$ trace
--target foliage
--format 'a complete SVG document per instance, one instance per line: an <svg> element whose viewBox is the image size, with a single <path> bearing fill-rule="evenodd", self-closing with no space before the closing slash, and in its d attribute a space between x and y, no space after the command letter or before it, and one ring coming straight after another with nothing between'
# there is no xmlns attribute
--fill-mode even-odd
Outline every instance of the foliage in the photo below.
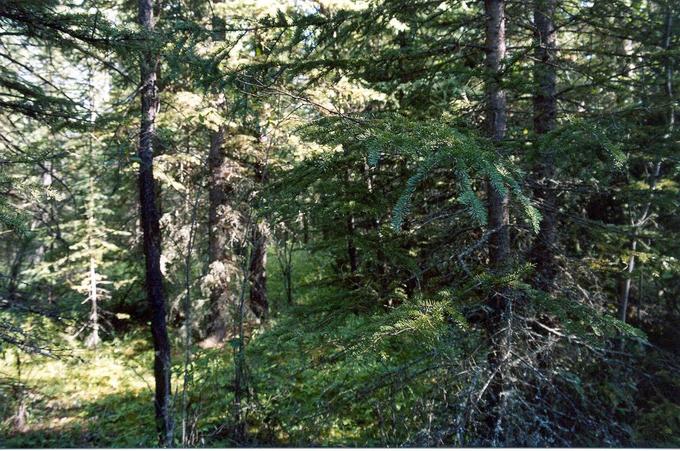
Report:
<svg viewBox="0 0 680 451"><path fill-rule="evenodd" d="M0 442L7 446L154 446L152 340L147 330L154 313L146 299L146 263L158 258L168 305L166 319L171 342L176 446L677 446L680 435L677 354L680 287L678 125L680 18L669 0L558 1L552 19L558 46L546 63L533 9L552 2L503 2L508 21L502 70L491 77L486 60L485 2L412 0L322 1L166 0L159 9L154 31L140 31L134 2L118 0L69 1L7 0L0 3L0 353ZM153 195L160 214L161 253L150 256L140 229L138 173L140 62L157 53L159 100L153 139ZM491 141L490 88L504 90L503 140ZM507 227L490 227L493 193L508 195ZM508 259L500 269L492 254L501 230L508 233ZM555 265L547 283L534 254L543 244ZM540 76L554 71L555 87L546 99ZM556 118L541 117L541 102L554 101Z"/></svg>

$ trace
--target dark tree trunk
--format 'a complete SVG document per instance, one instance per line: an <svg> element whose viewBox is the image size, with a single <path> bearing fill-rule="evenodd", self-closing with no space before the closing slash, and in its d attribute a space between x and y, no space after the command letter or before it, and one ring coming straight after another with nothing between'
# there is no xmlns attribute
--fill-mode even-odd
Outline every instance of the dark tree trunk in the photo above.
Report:
<svg viewBox="0 0 680 451"><path fill-rule="evenodd" d="M292 259L295 243L287 230L284 230L278 239L275 247L278 264L283 277L284 289L286 294L285 303L286 306L290 306L293 304L292 283Z"/></svg>
<svg viewBox="0 0 680 451"><path fill-rule="evenodd" d="M19 247L10 266L10 270L8 282L7 296L10 301L15 301L17 297L18 291L19 280L26 253L31 242L29 238L22 239Z"/></svg>
<svg viewBox="0 0 680 451"><path fill-rule="evenodd" d="M267 242L265 234L254 224L252 235L252 243L253 247L249 271L250 285L250 289L249 304L250 308L257 317L262 320L266 319L268 315L268 305L266 279L266 262L267 258L266 247Z"/></svg>
<svg viewBox="0 0 680 451"><path fill-rule="evenodd" d="M503 0L485 0L486 32L486 59L487 81L486 86L487 108L487 125L488 133L494 142L499 143L505 138L507 120L506 111L506 96L500 84L502 62L505 56L506 49L505 38L505 16ZM507 192L503 193L493 187L492 183L487 183L489 196L488 204L489 228L497 231L489 238L489 253L491 266L496 271L504 269L507 265L510 253L509 220L509 198Z"/></svg>
<svg viewBox="0 0 680 451"><path fill-rule="evenodd" d="M502 446L503 420L506 413L508 395L504 389L505 383L504 365L508 355L510 338L508 334L509 329L503 330L505 321L509 320L508 301L511 295L507 290L491 295L488 303L492 313L486 325L490 346L488 361L492 374L487 393L487 415L486 422L491 446ZM506 51L505 36L505 0L485 0L486 44L486 64L487 132L498 148L505 137L507 120L506 109L506 95L501 86L502 66ZM494 273L501 274L508 269L510 258L509 215L509 197L507 192L500 192L488 181L488 199L489 228L494 231L489 240L489 255L491 268Z"/></svg>
<svg viewBox="0 0 680 451"><path fill-rule="evenodd" d="M160 262L161 252L161 240L154 185L153 166L153 145L155 137L155 119L159 101L158 97L156 73L159 58L149 39L141 59L141 118L138 155L140 160L139 173L139 184L141 219L146 269L146 290L152 316L151 325L155 353L154 364L155 390L155 412L160 445L168 447L172 446L173 428L172 416L170 411L171 393L170 379L171 375L170 344L167 333L165 300ZM139 22L146 33L151 34L154 30L153 0L139 0Z"/></svg>
<svg viewBox="0 0 680 451"><path fill-rule="evenodd" d="M347 249L350 271L353 274L357 272L358 268L358 254L355 242L356 227L354 215L350 212L348 212L345 217L346 227ZM347 189L348 189L351 181L350 170L345 170L345 180Z"/></svg>
<svg viewBox="0 0 680 451"><path fill-rule="evenodd" d="M306 214L303 213L302 216L303 239L303 244L308 245L310 240L309 235L309 221Z"/></svg>
<svg viewBox="0 0 680 451"><path fill-rule="evenodd" d="M380 298L386 301L386 306L391 306L392 299L385 299L388 294L390 281L388 278L388 266L387 257L385 253L385 245L380 227L381 223L379 215L375 213L370 220L370 227L375 234L376 238L376 252L375 265L377 266L376 273L379 279L379 292ZM374 177L371 173L367 162L364 161L362 169L362 175L367 184L366 188L371 197L375 196L374 189Z"/></svg>
<svg viewBox="0 0 680 451"><path fill-rule="evenodd" d="M534 18L536 46L534 68L534 130L538 136L546 134L553 130L556 124L557 109L556 92L556 70L555 66L556 38L554 16L557 0L535 0ZM554 158L554 150L543 148L541 152L541 159L537 168L538 184L535 194L540 202L542 217L539 231L530 253L530 260L536 265L536 285L548 291L553 285L553 281L556 274L555 249L557 237L556 199L555 192L550 185L555 173Z"/></svg>

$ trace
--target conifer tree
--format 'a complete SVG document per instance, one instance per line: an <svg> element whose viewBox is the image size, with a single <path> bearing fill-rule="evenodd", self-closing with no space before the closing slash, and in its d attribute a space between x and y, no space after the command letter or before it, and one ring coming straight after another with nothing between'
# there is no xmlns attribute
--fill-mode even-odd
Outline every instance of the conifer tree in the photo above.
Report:
<svg viewBox="0 0 680 451"><path fill-rule="evenodd" d="M153 168L154 144L156 137L155 121L159 105L157 79L159 59L156 48L157 44L154 38L155 20L153 0L140 0L138 5L139 21L145 36L145 46L140 57L141 89L141 117L139 135L139 186L140 206L146 270L145 279L147 298L151 312L151 329L155 351L154 362L155 394L155 410L160 445L167 447L173 446L173 424L171 406L171 372L170 345L166 322L166 305L160 261L161 255L161 240Z"/></svg>
<svg viewBox="0 0 680 451"><path fill-rule="evenodd" d="M534 130L539 138L553 130L556 126L557 112L555 55L557 43L554 16L558 5L556 0L536 0L534 5L535 47L534 77L535 91L533 103L534 115ZM554 160L556 149L541 149L541 160L537 171L541 188L535 192L541 203L542 218L539 232L532 248L530 258L535 264L540 286L547 289L551 286L556 272L554 257L556 250L557 226L556 197L551 180L555 174Z"/></svg>

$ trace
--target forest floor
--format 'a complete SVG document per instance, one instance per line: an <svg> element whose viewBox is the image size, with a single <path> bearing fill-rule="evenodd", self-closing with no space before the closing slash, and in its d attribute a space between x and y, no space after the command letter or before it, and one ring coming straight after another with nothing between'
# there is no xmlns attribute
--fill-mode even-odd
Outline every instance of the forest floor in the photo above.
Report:
<svg viewBox="0 0 680 451"><path fill-rule="evenodd" d="M11 349L4 349L0 357L0 447L21 448L74 447L153 447L156 441L153 406L153 353L148 332L143 328L133 328L132 332L108 338L95 350L85 348L81 341L60 332L58 340L67 346L66 355L57 359L39 355L31 355ZM211 377L218 382L230 379L233 373L231 348L227 347L220 349L202 350L195 346L193 366L195 373L191 376L203 381ZM204 397L201 393L201 420L213 431L228 414L228 400L213 396ZM321 263L312 258L299 255L295 257L298 271L295 275L295 283L319 278ZM274 299L274 306L283 302L284 290L281 272L273 257L268 268L270 300ZM183 350L177 345L173 351L175 403L176 407L181 403ZM303 285L295 291L301 303L306 295Z"/></svg>
<svg viewBox="0 0 680 451"><path fill-rule="evenodd" d="M27 357L8 350L2 361L2 383L12 383L10 392L14 398L9 401L13 408L5 418L0 431L0 447L96 447L114 443L121 447L133 447L146 446L154 441L153 398L153 377L151 369L152 353L144 339L137 337L128 337L104 343L97 351L74 347L68 358L56 359L40 356ZM23 419L16 418L19 411L23 411Z"/></svg>
<svg viewBox="0 0 680 451"><path fill-rule="evenodd" d="M467 383L445 369L461 360L462 349L478 349L480 341L475 332L459 321L448 297L442 302L434 298L410 301L393 308L374 307L365 291L342 291L324 281L324 270L331 261L299 251L294 257L294 306L286 306L280 268L273 257L268 267L270 301L274 310L279 311L264 327L256 328L245 349L246 375L249 397L248 445L348 446L398 445L411 442L410 431L418 431L426 415L434 416L435 396L441 396L440 385L455 395ZM66 356L58 359L22 353L6 347L0 355L0 448L145 447L156 446L153 400L153 355L148 328L138 323L127 332L108 336L96 350L86 349L80 341L54 327L52 334L66 350ZM194 446L234 446L230 429L234 414L234 342L229 339L223 348L209 349L192 348L193 357L188 372L186 417L196 433L188 443ZM666 402L642 417L635 426L639 444L678 444L678 405ZM172 327L174 407L178 437L182 426L183 352L181 330L177 324ZM451 321L461 323L452 329ZM677 387L669 381L664 387Z"/></svg>

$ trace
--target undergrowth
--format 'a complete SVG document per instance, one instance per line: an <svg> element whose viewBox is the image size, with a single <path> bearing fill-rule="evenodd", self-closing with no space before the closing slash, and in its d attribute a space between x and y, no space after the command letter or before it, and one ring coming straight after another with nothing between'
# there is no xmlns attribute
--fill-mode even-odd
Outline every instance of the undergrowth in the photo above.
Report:
<svg viewBox="0 0 680 451"><path fill-rule="evenodd" d="M419 444L464 443L475 428L462 429L460 415L474 390L480 388L480 372L473 368L484 368L483 338L478 328L468 323L462 313L466 307L454 292L445 291L425 297L414 297L389 306L364 301L360 290L342 289L325 282L328 259L298 251L294 258L294 304L286 304L280 270L270 261L270 298L279 313L250 336L245 353L245 399L243 413L246 420L248 445L273 446L401 446ZM154 424L152 354L146 329L136 328L124 335L109 338L96 350L86 349L77 341L50 325L54 342L69 351L57 359L3 348L0 373L0 446L5 447L149 447L157 444ZM220 349L202 350L195 346L187 373L186 398L183 398L183 350L176 335L173 357L173 402L178 436L183 423L191 434L190 446L231 446L234 387L233 347L229 343ZM665 402L640 413L630 434L635 444L677 446L677 403ZM581 386L576 375L564 382L579 396L589 398L592 390L611 393L612 403L626 416L625 393L616 393L617 386ZM650 373L647 384L638 384L638 391L651 399L660 388L654 382L665 376L663 388L678 387L677 375ZM563 314L572 321L565 330L578 329L583 312L575 310ZM661 396L672 400L673 392Z"/></svg>

